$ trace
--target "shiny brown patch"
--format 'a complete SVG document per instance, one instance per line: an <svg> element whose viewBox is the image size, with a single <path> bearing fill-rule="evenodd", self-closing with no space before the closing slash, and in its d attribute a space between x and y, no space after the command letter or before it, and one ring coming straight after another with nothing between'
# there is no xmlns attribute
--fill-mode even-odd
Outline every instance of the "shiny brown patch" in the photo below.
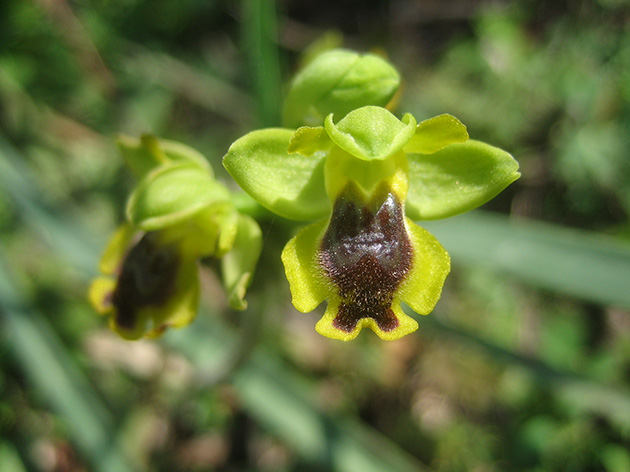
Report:
<svg viewBox="0 0 630 472"><path fill-rule="evenodd" d="M394 293L410 270L413 252L404 223L404 214L401 202L384 186L376 191L368 203L354 183L350 183L340 195L334 205L331 221L322 241L319 260L326 273L337 287L342 301L333 323L334 327L350 333L362 318L373 318L383 331L392 331L400 323L391 309Z"/></svg>

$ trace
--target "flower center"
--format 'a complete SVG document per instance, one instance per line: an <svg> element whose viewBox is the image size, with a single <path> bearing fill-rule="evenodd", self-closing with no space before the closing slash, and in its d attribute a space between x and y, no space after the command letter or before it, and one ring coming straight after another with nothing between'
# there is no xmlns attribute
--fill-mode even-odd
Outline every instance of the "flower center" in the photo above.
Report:
<svg viewBox="0 0 630 472"><path fill-rule="evenodd" d="M395 329L399 323L391 308L395 292L411 268L412 248L406 229L402 204L383 184L367 203L355 184L351 183L341 192L334 205L331 220L321 244L319 261L327 275L338 288L341 301L338 313L333 322L336 328L349 332L353 331L361 318L373 318L381 330L388 331Z"/></svg>

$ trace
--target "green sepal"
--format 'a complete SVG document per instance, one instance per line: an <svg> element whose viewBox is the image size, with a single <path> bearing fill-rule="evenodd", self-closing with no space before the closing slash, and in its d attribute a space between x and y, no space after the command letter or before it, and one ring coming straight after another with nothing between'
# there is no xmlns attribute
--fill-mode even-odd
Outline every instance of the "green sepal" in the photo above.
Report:
<svg viewBox="0 0 630 472"><path fill-rule="evenodd" d="M238 215L236 232L231 250L221 258L222 280L227 294L230 307L237 310L243 310L247 308L247 303L244 299L246 291L251 281L262 247L262 232L257 222L249 216L243 215Z"/></svg>
<svg viewBox="0 0 630 472"><path fill-rule="evenodd" d="M444 114L425 120L418 124L414 135L404 147L404 152L411 153L432 154L451 144L466 142L469 138L466 128L456 117L447 114Z"/></svg>
<svg viewBox="0 0 630 472"><path fill-rule="evenodd" d="M212 175L212 170L206 158L200 153L194 149L184 144L174 141L159 139L152 135L146 134L139 138L122 135L119 135L116 140L117 146L127 165L138 178L143 177L158 166L171 163L189 163L197 165L201 167Z"/></svg>
<svg viewBox="0 0 630 472"><path fill-rule="evenodd" d="M240 187L248 193L263 206L275 213L288 219L301 220L313 220L324 216L330 212L330 204L325 193L323 169L326 153L318 152L309 157L296 153L290 154L288 150L290 141L295 131L283 128L270 128L251 132L234 142L223 159L224 166Z"/></svg>
<svg viewBox="0 0 630 472"><path fill-rule="evenodd" d="M304 156L311 156L319 151L327 151L332 147L333 143L323 126L317 127L309 127L305 126L297 129L290 139L288 150L289 153L298 153Z"/></svg>
<svg viewBox="0 0 630 472"><path fill-rule="evenodd" d="M127 203L126 214L129 222L139 228L146 231L153 231L177 224L193 215L213 203L222 202L229 202L230 196L226 188L218 182L207 172L196 165L190 164L172 165L157 167L144 177L131 195Z"/></svg>
<svg viewBox="0 0 630 472"><path fill-rule="evenodd" d="M390 112L384 108L373 106L365 106L349 113L335 125L332 113L325 119L325 128L328 134L335 144L357 158L368 161L375 160L383 160L401 150L416 132L416 119L410 114L404 114L402 121L397 118Z"/></svg>
<svg viewBox="0 0 630 472"><path fill-rule="evenodd" d="M385 106L396 92L400 84L400 77L395 68L381 57L371 54L362 55L355 52L342 49L336 49L321 54L306 65L295 77L284 105L283 114L284 126L296 128L303 125L315 126L319 125L330 112L341 117L355 109L367 105Z"/></svg>
<svg viewBox="0 0 630 472"><path fill-rule="evenodd" d="M409 170L409 188L406 205L406 214L414 220L423 220L445 218L474 209L493 198L512 182L519 178L518 164L510 154L500 149L479 141L471 140L464 143L450 145L433 154L407 154Z"/></svg>

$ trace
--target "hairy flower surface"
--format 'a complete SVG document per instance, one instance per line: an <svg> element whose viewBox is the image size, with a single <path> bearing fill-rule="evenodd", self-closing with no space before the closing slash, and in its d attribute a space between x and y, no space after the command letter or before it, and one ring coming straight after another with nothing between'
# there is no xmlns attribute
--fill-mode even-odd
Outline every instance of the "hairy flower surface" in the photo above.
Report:
<svg viewBox="0 0 630 472"><path fill-rule="evenodd" d="M282 256L296 309L305 312L311 311L324 300L328 300L328 307L323 317L316 325L316 331L328 337L346 340L354 339L363 327L370 327L380 338L388 340L397 339L417 329L417 322L402 312L399 302L404 301L420 313L430 312L440 296L442 286L450 267L449 255L430 234L405 217L402 200L386 185L381 185L369 199L351 181L336 199L330 219L308 226L287 244Z"/></svg>
<svg viewBox="0 0 630 472"><path fill-rule="evenodd" d="M349 340L355 338L363 327L368 327L384 340L397 339L417 329L417 322L403 312L400 303L405 302L417 313L426 314L432 311L440 296L445 279L450 269L450 259L446 251L432 235L412 221L407 215L419 218L439 218L463 212L489 200L518 176L518 166L509 154L486 144L469 140L465 127L454 116L442 115L418 124L409 113L400 120L384 108L371 105L352 110L335 123L333 113L327 116L322 126L291 130L280 128L255 131L234 142L224 159L224 165L239 184L263 205L281 215L293 219L321 219L303 229L287 243L282 255L294 305L299 311L310 312L324 301L329 302L326 311L316 326L318 332L330 338Z"/></svg>

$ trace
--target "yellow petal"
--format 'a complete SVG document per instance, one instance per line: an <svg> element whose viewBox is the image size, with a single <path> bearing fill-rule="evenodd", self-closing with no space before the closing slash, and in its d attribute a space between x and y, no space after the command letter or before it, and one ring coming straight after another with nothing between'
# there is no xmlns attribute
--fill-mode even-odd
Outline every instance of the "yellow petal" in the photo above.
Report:
<svg viewBox="0 0 630 472"><path fill-rule="evenodd" d="M450 257L444 248L432 234L406 217L406 227L414 252L411 269L398 291L397 296L406 303L416 312L420 314L427 314L431 312L440 297L444 282L450 270Z"/></svg>
<svg viewBox="0 0 630 472"><path fill-rule="evenodd" d="M113 275L118 271L129 248L130 243L137 230L128 224L122 224L115 232L110 239L100 261L99 268L100 272L107 275Z"/></svg>
<svg viewBox="0 0 630 472"><path fill-rule="evenodd" d="M111 297L116 285L116 278L99 276L92 282L88 290L88 299L90 303L98 313L103 315L112 312L112 305Z"/></svg>
<svg viewBox="0 0 630 472"><path fill-rule="evenodd" d="M282 253L282 259L292 295L292 302L296 309L304 313L312 311L326 298L330 291L324 278L323 272L318 262L319 245L328 222L323 220L306 227L287 243Z"/></svg>

